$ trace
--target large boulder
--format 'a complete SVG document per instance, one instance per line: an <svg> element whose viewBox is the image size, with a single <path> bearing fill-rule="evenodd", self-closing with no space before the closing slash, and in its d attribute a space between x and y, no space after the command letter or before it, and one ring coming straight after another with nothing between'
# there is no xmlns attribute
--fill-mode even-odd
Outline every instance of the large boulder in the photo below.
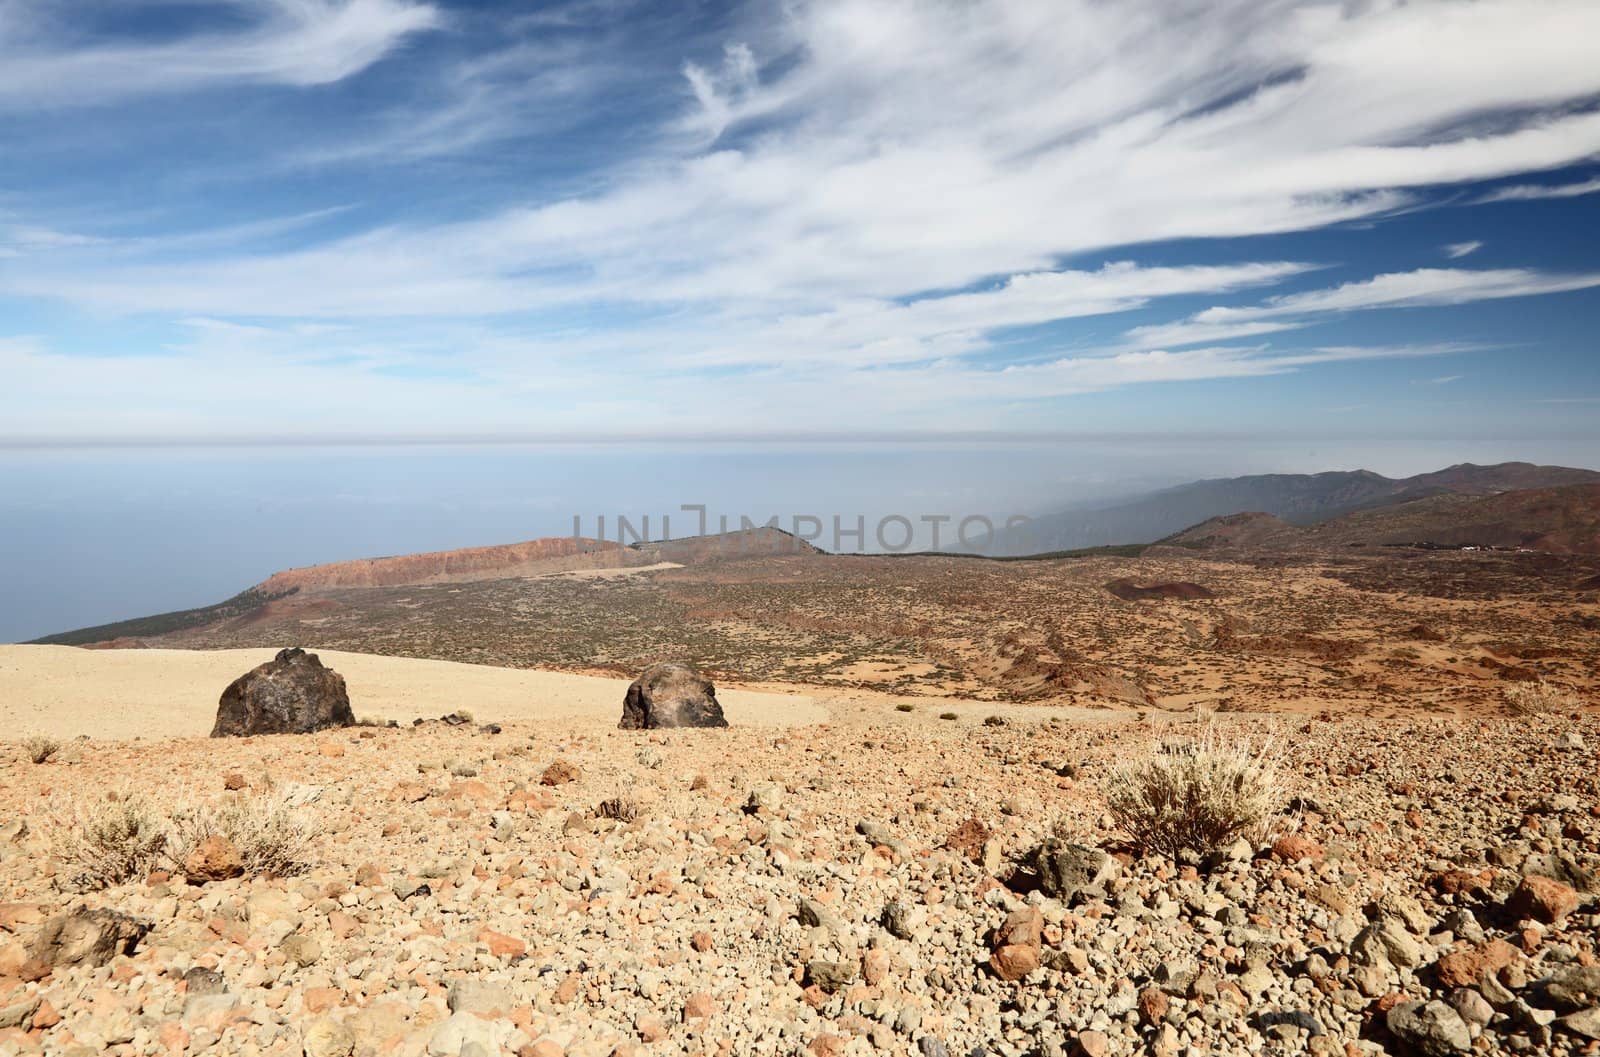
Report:
<svg viewBox="0 0 1600 1057"><path fill-rule="evenodd" d="M222 694L212 737L289 733L305 733L331 727L347 727L355 724L343 677L322 665L318 657L297 647L281 650L272 661L262 664L234 681Z"/></svg>
<svg viewBox="0 0 1600 1057"><path fill-rule="evenodd" d="M683 727L727 727L728 723L716 698L713 684L703 674L687 666L669 663L658 663L648 668L629 686L619 729L649 729Z"/></svg>
<svg viewBox="0 0 1600 1057"><path fill-rule="evenodd" d="M1052 836L1032 852L1032 864L1039 877L1040 888L1049 896L1069 903L1078 896L1097 897L1105 895L1107 886L1120 872L1120 864L1101 849L1065 842Z"/></svg>
<svg viewBox="0 0 1600 1057"><path fill-rule="evenodd" d="M131 954L151 928L149 924L111 910L79 907L48 920L34 937L30 952L30 966L33 978L38 978L59 967L83 965L103 966L120 954Z"/></svg>

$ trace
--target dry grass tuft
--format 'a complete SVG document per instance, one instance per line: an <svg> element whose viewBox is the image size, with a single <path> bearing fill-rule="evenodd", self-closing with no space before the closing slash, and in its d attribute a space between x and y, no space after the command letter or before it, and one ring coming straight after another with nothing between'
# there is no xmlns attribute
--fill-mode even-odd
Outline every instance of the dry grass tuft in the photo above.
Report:
<svg viewBox="0 0 1600 1057"><path fill-rule="evenodd" d="M24 738L21 744L30 761L35 764L44 764L54 757L61 749L61 742L57 739L44 735L35 734Z"/></svg>
<svg viewBox="0 0 1600 1057"><path fill-rule="evenodd" d="M1533 682L1521 682L1510 685L1503 691L1503 700L1506 710L1513 715L1532 715L1573 711L1580 707L1577 697L1566 690L1540 680Z"/></svg>
<svg viewBox="0 0 1600 1057"><path fill-rule="evenodd" d="M167 855L172 864L180 868L199 845L215 835L225 838L238 851L246 876L269 874L280 877L302 873L310 866L311 825L302 813L295 810L281 792L269 785L260 792L230 796L217 801L192 803L174 812Z"/></svg>
<svg viewBox="0 0 1600 1057"><path fill-rule="evenodd" d="M639 805L632 798L619 798L603 800L595 809L596 816L600 818L625 822L632 822L640 815Z"/></svg>
<svg viewBox="0 0 1600 1057"><path fill-rule="evenodd" d="M61 862L67 883L79 889L100 889L145 877L158 865L168 844L169 826L162 814L143 796L124 792L89 802L54 801L48 812L54 856Z"/></svg>
<svg viewBox="0 0 1600 1057"><path fill-rule="evenodd" d="M312 826L269 781L260 792L230 795L212 803L181 794L169 809L140 794L124 792L85 802L57 798L47 812L52 851L69 886L82 890L96 890L142 879L157 868L180 868L192 852L211 835L225 837L237 850L246 875L289 876L307 869Z"/></svg>
<svg viewBox="0 0 1600 1057"><path fill-rule="evenodd" d="M1241 837L1260 842L1285 801L1279 757L1269 740L1258 744L1247 738L1226 741L1212 725L1197 740L1178 746L1159 746L1143 759L1125 765L1110 777L1105 793L1111 815L1142 849L1174 856L1186 849L1204 854L1224 847Z"/></svg>

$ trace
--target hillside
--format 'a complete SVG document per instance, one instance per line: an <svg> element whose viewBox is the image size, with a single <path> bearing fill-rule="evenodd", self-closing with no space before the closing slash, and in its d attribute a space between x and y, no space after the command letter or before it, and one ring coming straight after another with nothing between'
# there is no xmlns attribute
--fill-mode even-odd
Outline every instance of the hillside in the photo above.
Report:
<svg viewBox="0 0 1600 1057"><path fill-rule="evenodd" d="M1518 549L1564 554L1600 555L1600 484L1581 484L1555 488L1530 489L1491 494L1440 494L1393 505L1356 511L1313 525L1294 525L1266 514L1243 514L1209 519L1162 540L1160 544L1204 550L1271 552L1381 546Z"/></svg>
<svg viewBox="0 0 1600 1057"><path fill-rule="evenodd" d="M613 567L639 561L635 553L615 542L561 537L538 539L519 543L336 562L277 572L255 588L263 594L280 596L296 591L316 591L347 587L376 587L412 584L457 582L500 577L534 575L583 568Z"/></svg>
<svg viewBox="0 0 1600 1057"><path fill-rule="evenodd" d="M1003 539L1008 553L1043 552L1158 540L1214 518L1245 512L1261 512L1294 524L1311 524L1355 511L1410 502L1441 494L1485 495L1504 491L1550 488L1582 484L1600 484L1600 471L1515 462L1485 466L1464 463L1408 478L1393 479L1365 470L1302 474L1272 474L1205 480L1170 488L1113 506L1077 508L1036 517L1026 529Z"/></svg>
<svg viewBox="0 0 1600 1057"><path fill-rule="evenodd" d="M239 628L269 623L281 615L292 614L300 620L329 610L328 594L349 589L395 588L549 576L599 570L622 570L666 564L682 566L764 556L821 554L818 549L784 530L764 526L727 533L625 545L618 542L586 538L554 537L500 545L341 561L280 571L226 601L209 606L137 618L53 634L33 641L45 645L136 644L173 633L208 627Z"/></svg>

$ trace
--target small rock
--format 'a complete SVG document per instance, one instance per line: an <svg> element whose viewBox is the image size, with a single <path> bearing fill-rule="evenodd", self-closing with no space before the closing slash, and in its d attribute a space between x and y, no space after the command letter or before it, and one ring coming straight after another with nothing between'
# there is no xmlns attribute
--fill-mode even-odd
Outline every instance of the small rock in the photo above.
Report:
<svg viewBox="0 0 1600 1057"><path fill-rule="evenodd" d="M1110 1044L1108 1036L1103 1031L1093 1030L1087 1030L1078 1033L1074 1046L1075 1057L1106 1057L1110 1052Z"/></svg>
<svg viewBox="0 0 1600 1057"><path fill-rule="evenodd" d="M992 970L1000 979L1013 982L1021 979L1040 967L1040 947L1021 944L1011 944L999 947L992 954L989 963Z"/></svg>
<svg viewBox="0 0 1600 1057"><path fill-rule="evenodd" d="M1530 918L1547 923L1557 923L1564 919L1579 906L1579 896L1572 887L1554 879L1535 875L1529 875L1524 877L1507 901L1507 908L1518 917Z"/></svg>
<svg viewBox="0 0 1600 1057"><path fill-rule="evenodd" d="M852 963L817 959L807 963L805 977L807 982L830 994L848 985L857 976L857 966Z"/></svg>
<svg viewBox="0 0 1600 1057"><path fill-rule="evenodd" d="M353 1031L344 1024L327 1017L320 1017L306 1027L302 1037L302 1046L305 1057L348 1057L356 1051L357 1039Z"/></svg>
<svg viewBox="0 0 1600 1057"><path fill-rule="evenodd" d="M1487 1025L1493 1017L1494 1010L1490 1003L1475 989L1462 987L1452 992L1449 1001L1467 1024L1482 1027Z"/></svg>
<svg viewBox="0 0 1600 1057"><path fill-rule="evenodd" d="M1600 1003L1600 965L1586 966L1570 966L1554 973L1540 988L1544 1000L1553 1008L1563 1012L1575 1012Z"/></svg>
<svg viewBox="0 0 1600 1057"><path fill-rule="evenodd" d="M186 985L186 994L191 997L200 995L219 994L225 992L225 983L222 974L214 970L195 965L182 975Z"/></svg>
<svg viewBox="0 0 1600 1057"><path fill-rule="evenodd" d="M322 956L322 950L319 943L312 937L297 933L293 933L285 938L279 947L286 957L302 968L306 968L316 963Z"/></svg>
<svg viewBox="0 0 1600 1057"><path fill-rule="evenodd" d="M1473 1043L1467 1024L1455 1010L1440 1000L1425 1002L1402 1002L1389 1010L1386 1020L1389 1032L1426 1057L1447 1057L1451 1054L1469 1052Z"/></svg>
<svg viewBox="0 0 1600 1057"><path fill-rule="evenodd" d="M543 772L541 776L541 784L547 786L555 786L569 783L578 780L581 776L581 771L576 765L564 758L558 758L549 765Z"/></svg>
<svg viewBox="0 0 1600 1057"><path fill-rule="evenodd" d="M668 1034L668 1027L660 1017L652 1013L645 1012L638 1015L635 1019L635 1028L644 1043L654 1043L666 1038Z"/></svg>
<svg viewBox="0 0 1600 1057"><path fill-rule="evenodd" d="M192 884L202 884L239 877L245 872L240 852L231 841L219 834L214 834L201 841L183 861L183 868L186 879Z"/></svg>
<svg viewBox="0 0 1600 1057"><path fill-rule="evenodd" d="M1282 837L1272 844L1271 855L1283 862L1292 863L1303 861L1321 862L1326 854L1320 845L1298 834L1290 834Z"/></svg>
<svg viewBox="0 0 1600 1057"><path fill-rule="evenodd" d="M1451 953L1440 958L1435 967L1440 982L1447 987L1468 987L1477 985L1487 973L1496 973L1518 959L1519 953L1512 945L1501 939L1497 938L1482 945L1468 950Z"/></svg>
<svg viewBox="0 0 1600 1057"><path fill-rule="evenodd" d="M1146 987L1138 993L1137 1004L1142 1021L1148 1025L1156 1025L1163 1022L1170 1007L1170 997L1158 987Z"/></svg>
<svg viewBox="0 0 1600 1057"><path fill-rule="evenodd" d="M1600 1039L1600 1005L1561 1018L1556 1023L1568 1032L1590 1039Z"/></svg>
<svg viewBox="0 0 1600 1057"><path fill-rule="evenodd" d="M458 977L450 983L447 994L447 1008L453 1013L467 1013L493 1017L508 1015L517 1004L511 994L503 987L486 980L468 977Z"/></svg>

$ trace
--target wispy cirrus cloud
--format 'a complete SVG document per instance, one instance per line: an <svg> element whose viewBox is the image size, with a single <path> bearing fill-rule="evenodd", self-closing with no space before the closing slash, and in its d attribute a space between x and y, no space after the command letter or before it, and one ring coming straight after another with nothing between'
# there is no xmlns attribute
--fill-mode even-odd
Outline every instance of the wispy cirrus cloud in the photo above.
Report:
<svg viewBox="0 0 1600 1057"><path fill-rule="evenodd" d="M1558 184L1517 185L1498 189L1476 200L1480 204L1501 202L1572 198L1600 193L1600 177L1586 181Z"/></svg>
<svg viewBox="0 0 1600 1057"><path fill-rule="evenodd" d="M553 392L590 394L567 407L606 408L593 386L616 375L691 380L716 403L785 418L805 413L805 395L842 407L841 389L877 396L901 422L953 411L976 423L1008 415L1008 404L1141 383L1256 376L1390 355L1297 348L1287 336L1310 322L1365 309L1441 306L1584 289L1600 278L1530 269L1396 271L1302 291L1310 266L1243 241L1387 218L1448 186L1561 169L1600 153L1600 73L1588 42L1600 38L1600 7L1586 0L1421 0L1401 6L1241 0L1189 7L1153 0L985 0L969 4L899 0L775 0L662 41L607 35L587 4L534 14L468 56L418 57L402 79L412 94L347 114L355 134L260 146L262 167L277 175L310 164L359 173L352 186L404 191L281 239L250 231L261 210L242 193L214 239L192 229L105 245L9 243L28 263L0 274L0 295L67 311L189 321L178 354L248 376L258 362L314 363L356 389L376 371L446 362L543 412ZM0 49L42 78L0 71L0 108L36 92L53 105L202 90L216 84L293 86L304 93L363 72L436 26L466 24L465 13L405 0L233 0L237 23L164 39L70 41L42 22ZM1136 311L1147 314L1076 346L1011 341L1006 331ZM1212 263L1163 267L1157 246L1197 239ZM624 121L598 122L609 88L643 99ZM599 142L603 165L539 168ZM80 235L45 215L25 218L28 229ZM1460 346L1371 345L1417 356ZM1407 58L1453 42L1426 70ZM308 215L305 185L284 217Z"/></svg>
<svg viewBox="0 0 1600 1057"><path fill-rule="evenodd" d="M1446 256L1451 259L1459 259L1474 253L1484 245L1483 241L1473 240L1448 244L1442 248Z"/></svg>
<svg viewBox="0 0 1600 1057"><path fill-rule="evenodd" d="M1478 302L1560 293L1600 287L1600 272L1571 274L1542 272L1532 269L1469 270L1461 269L1419 269L1409 272L1389 273L1333 287L1276 297L1257 305L1209 308L1176 323L1134 329L1126 335L1132 344L1180 346L1257 333L1267 333L1304 327L1327 315L1377 309L1444 307Z"/></svg>
<svg viewBox="0 0 1600 1057"><path fill-rule="evenodd" d="M74 106L107 103L141 95L164 94L231 84L311 86L339 81L384 58L408 36L437 27L442 20L437 7L412 0L220 0L235 26L149 40L105 39L91 35L92 13L80 9L73 12L32 0L9 0L0 37L0 109Z"/></svg>

